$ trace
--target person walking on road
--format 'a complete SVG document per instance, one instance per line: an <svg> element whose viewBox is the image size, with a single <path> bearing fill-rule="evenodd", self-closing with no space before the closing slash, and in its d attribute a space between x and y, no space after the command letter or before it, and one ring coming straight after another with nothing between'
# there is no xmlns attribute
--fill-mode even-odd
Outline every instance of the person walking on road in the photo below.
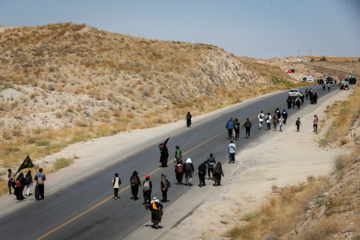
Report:
<svg viewBox="0 0 360 240"><path fill-rule="evenodd" d="M151 212L151 221L153 224L153 228L158 229L159 227L159 223L161 222L163 213L163 206L155 196L154 199L145 206L146 210L150 210Z"/></svg>
<svg viewBox="0 0 360 240"><path fill-rule="evenodd" d="M275 111L275 113L276 113L278 118L280 118L281 114L281 112L278 107Z"/></svg>
<svg viewBox="0 0 360 240"><path fill-rule="evenodd" d="M313 125L314 131L315 132L317 132L318 124L318 119L317 115L314 115Z"/></svg>
<svg viewBox="0 0 360 240"><path fill-rule="evenodd" d="M302 125L299 117L296 121L295 125L297 126L297 131L298 133L300 129L300 125Z"/></svg>
<svg viewBox="0 0 360 240"><path fill-rule="evenodd" d="M144 182L143 183L143 191L144 203L145 205L150 203L151 198L152 186L152 182L150 181L150 177L151 176L147 175Z"/></svg>
<svg viewBox="0 0 360 240"><path fill-rule="evenodd" d="M10 169L8 169L8 183L9 195L13 194L12 193L11 189L13 184L12 185L13 181L12 170Z"/></svg>
<svg viewBox="0 0 360 240"><path fill-rule="evenodd" d="M16 177L15 188L14 195L16 196L17 200L21 200L26 199L23 195L23 191L25 184L26 186L26 181L24 177L24 174L21 172L17 178Z"/></svg>
<svg viewBox="0 0 360 240"><path fill-rule="evenodd" d="M235 119L234 127L235 135L235 140L239 140L240 127L240 123L236 117Z"/></svg>
<svg viewBox="0 0 360 240"><path fill-rule="evenodd" d="M29 170L25 178L26 182L27 192L27 194L25 195L30 196L30 189L33 184L33 180L32 178L31 171Z"/></svg>
<svg viewBox="0 0 360 240"><path fill-rule="evenodd" d="M229 163L229 164L231 163L235 163L235 154L236 146L231 139L229 146L228 144Z"/></svg>
<svg viewBox="0 0 360 240"><path fill-rule="evenodd" d="M307 88L305 91L305 97L307 101L309 97L309 90Z"/></svg>
<svg viewBox="0 0 360 240"><path fill-rule="evenodd" d="M228 130L228 138L231 139L232 139L234 127L234 123L233 118L230 118L230 121L229 119L226 125L226 129Z"/></svg>
<svg viewBox="0 0 360 240"><path fill-rule="evenodd" d="M184 165L182 160L180 159L175 167L175 171L177 182L178 185L182 185L182 181L184 172Z"/></svg>
<svg viewBox="0 0 360 240"><path fill-rule="evenodd" d="M273 120L274 130L276 130L278 122L278 116L276 112L273 117Z"/></svg>
<svg viewBox="0 0 360 240"><path fill-rule="evenodd" d="M246 138L250 138L250 132L252 124L249 119L248 117L246 121L243 125L242 128L246 127L245 128L246 132Z"/></svg>
<svg viewBox="0 0 360 240"><path fill-rule="evenodd" d="M177 164L179 161L180 160L182 159L182 153L179 146L176 146L175 157L175 163Z"/></svg>
<svg viewBox="0 0 360 240"><path fill-rule="evenodd" d="M224 176L223 169L222 171L222 166L221 162L218 162L215 167L213 176L214 182L214 186L220 186L221 184L221 176Z"/></svg>
<svg viewBox="0 0 360 240"><path fill-rule="evenodd" d="M286 101L287 103L288 110L289 109L291 109L292 105L292 100L290 96L289 96Z"/></svg>
<svg viewBox="0 0 360 240"><path fill-rule="evenodd" d="M166 175L164 174L162 174L161 177L160 186L162 194L162 198L163 197L161 201L163 202L167 202L167 193L168 189L170 186L170 182L166 179Z"/></svg>
<svg viewBox="0 0 360 240"><path fill-rule="evenodd" d="M192 186L191 181L192 183L192 176L194 172L194 167L191 159L189 158L188 158L185 163L184 165L184 169L186 181L186 185L188 186Z"/></svg>
<svg viewBox="0 0 360 240"><path fill-rule="evenodd" d="M118 173L115 173L115 177L113 178L112 183L114 191L114 197L113 197L116 201L118 198L118 192L121 182L121 181L119 177Z"/></svg>
<svg viewBox="0 0 360 240"><path fill-rule="evenodd" d="M134 171L130 179L130 183L132 195L131 199L132 198L135 202L138 198L139 200L138 195L139 187L141 186L141 182L139 177L137 171Z"/></svg>
<svg viewBox="0 0 360 240"><path fill-rule="evenodd" d="M166 146L168 141L170 137L166 139L164 143L159 144L159 149L161 154L160 157L161 167L167 167L167 164L169 155L167 146Z"/></svg>
<svg viewBox="0 0 360 240"><path fill-rule="evenodd" d="M259 128L261 131L264 123L264 121L265 116L262 110L258 115L259 124Z"/></svg>
<svg viewBox="0 0 360 240"><path fill-rule="evenodd" d="M187 123L187 127L191 127L190 126L192 122L191 123L192 115L189 113L191 112L188 112L185 119Z"/></svg>
<svg viewBox="0 0 360 240"><path fill-rule="evenodd" d="M206 174L206 160L205 162L201 163L198 168L199 183L199 187L206 186L205 182Z"/></svg>
<svg viewBox="0 0 360 240"><path fill-rule="evenodd" d="M279 121L280 131L283 132L283 130L284 120L282 116L277 120Z"/></svg>
<svg viewBox="0 0 360 240"><path fill-rule="evenodd" d="M267 130L270 130L271 126L271 120L272 118L270 113L268 113L265 118L267 126Z"/></svg>
<svg viewBox="0 0 360 240"><path fill-rule="evenodd" d="M35 192L35 196L36 200L43 200L45 199L44 194L44 182L46 179L46 178L45 174L41 173L43 172L43 169L41 167L39 170L39 173L36 174L34 179L36 182Z"/></svg>
<svg viewBox="0 0 360 240"><path fill-rule="evenodd" d="M214 169L216 162L215 158L212 153L210 153L210 157L206 160L208 172L208 179L211 179L211 173L215 172L214 171Z"/></svg>
<svg viewBox="0 0 360 240"><path fill-rule="evenodd" d="M282 113L283 121L284 119L283 123L286 124L286 121L288 117L288 114L286 110L284 109Z"/></svg>
<svg viewBox="0 0 360 240"><path fill-rule="evenodd" d="M330 89L331 85L329 81L327 84L328 91L329 93Z"/></svg>

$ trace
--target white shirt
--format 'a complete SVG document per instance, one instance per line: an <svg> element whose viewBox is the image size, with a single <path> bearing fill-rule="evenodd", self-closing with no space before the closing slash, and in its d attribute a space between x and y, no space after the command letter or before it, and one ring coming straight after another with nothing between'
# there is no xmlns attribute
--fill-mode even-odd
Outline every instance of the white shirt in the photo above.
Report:
<svg viewBox="0 0 360 240"><path fill-rule="evenodd" d="M228 146L228 152L231 153L235 153L235 151L236 147L234 143L230 143Z"/></svg>
<svg viewBox="0 0 360 240"><path fill-rule="evenodd" d="M263 113L259 113L258 116L259 121L262 122L264 121L265 115Z"/></svg>

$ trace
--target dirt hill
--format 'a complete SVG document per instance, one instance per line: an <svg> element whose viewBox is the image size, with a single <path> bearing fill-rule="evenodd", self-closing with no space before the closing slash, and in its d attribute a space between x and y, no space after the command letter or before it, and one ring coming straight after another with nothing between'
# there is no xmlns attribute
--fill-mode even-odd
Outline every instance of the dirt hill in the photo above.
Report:
<svg viewBox="0 0 360 240"><path fill-rule="evenodd" d="M264 87L268 85L268 81L258 76L237 59L223 50L209 45L150 40L106 32L83 25L75 25L69 23L35 27L3 28L0 34L0 123L2 127L0 137L4 140L10 140L20 135L29 135L40 132L47 128L78 127L88 127L106 123L117 124L117 130L127 129L152 125L176 120L187 111L198 112L205 109L210 109L233 100L233 91L239 91L245 94L249 92L250 86L259 85Z"/></svg>

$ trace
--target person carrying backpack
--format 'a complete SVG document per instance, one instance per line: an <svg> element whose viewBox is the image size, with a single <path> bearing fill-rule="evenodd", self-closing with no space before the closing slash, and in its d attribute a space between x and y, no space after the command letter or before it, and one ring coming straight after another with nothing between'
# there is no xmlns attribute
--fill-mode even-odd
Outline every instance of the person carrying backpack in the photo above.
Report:
<svg viewBox="0 0 360 240"><path fill-rule="evenodd" d="M246 121L243 125L242 128L246 127L245 128L246 132L246 138L250 138L250 132L252 124L251 123L248 117Z"/></svg>
<svg viewBox="0 0 360 240"><path fill-rule="evenodd" d="M26 179L27 195L28 197L30 194L30 187L32 186L33 182L31 174L31 171L29 170L25 178Z"/></svg>
<svg viewBox="0 0 360 240"><path fill-rule="evenodd" d="M44 200L44 182L46 179L45 174L41 173L43 172L43 169L41 167L39 170L39 173L36 174L34 179L36 182L35 193L35 197L37 201L40 200Z"/></svg>
<svg viewBox="0 0 360 240"><path fill-rule="evenodd" d="M231 139L232 139L233 132L234 128L234 123L233 118L230 118L230 121L229 119L226 125L227 130L228 128L228 138Z"/></svg>
<svg viewBox="0 0 360 240"><path fill-rule="evenodd" d="M184 172L184 168L183 161L180 159L175 167L176 178L177 180L177 184L181 185L182 183L183 176Z"/></svg>
<svg viewBox="0 0 360 240"><path fill-rule="evenodd" d="M162 198L161 202L167 202L167 192L170 186L170 182L166 179L166 175L165 174L161 174L161 178L160 185L161 190L163 199Z"/></svg>
<svg viewBox="0 0 360 240"><path fill-rule="evenodd" d="M118 192L121 182L120 178L119 177L118 173L115 173L115 177L113 178L112 183L114 191L114 197L113 197L116 201L118 197Z"/></svg>
<svg viewBox="0 0 360 240"><path fill-rule="evenodd" d="M215 158L212 153L211 153L209 158L206 160L208 172L208 179L211 179L211 173L215 172L214 171L214 167L216 162Z"/></svg>
<svg viewBox="0 0 360 240"><path fill-rule="evenodd" d="M185 163L184 166L184 170L186 181L186 185L188 186L192 186L191 181L192 183L192 176L194 172L194 167L191 159L189 158L188 158Z"/></svg>
<svg viewBox="0 0 360 240"><path fill-rule="evenodd" d="M144 204L147 205L150 203L151 198L152 186L152 182L150 181L150 177L151 176L147 175L145 181L143 183L143 190Z"/></svg>
<svg viewBox="0 0 360 240"><path fill-rule="evenodd" d="M140 198L137 197L139 189L139 186L141 186L141 182L139 177L137 171L134 171L130 179L130 183L132 195L131 199L133 199L135 201Z"/></svg>
<svg viewBox="0 0 360 240"><path fill-rule="evenodd" d="M16 195L17 200L21 200L26 199L23 195L23 191L25 184L26 186L26 181L24 177L24 174L22 173L21 172L17 178L16 177L15 188L14 195Z"/></svg>

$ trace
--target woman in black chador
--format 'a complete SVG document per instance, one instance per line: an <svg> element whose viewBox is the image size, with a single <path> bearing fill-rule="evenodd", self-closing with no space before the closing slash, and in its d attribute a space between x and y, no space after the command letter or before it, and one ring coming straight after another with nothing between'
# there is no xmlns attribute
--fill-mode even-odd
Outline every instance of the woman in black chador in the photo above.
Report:
<svg viewBox="0 0 360 240"><path fill-rule="evenodd" d="M187 127L190 127L191 123L192 114L191 116L190 112L187 113L189 114L187 114L185 119L187 123Z"/></svg>
<svg viewBox="0 0 360 240"><path fill-rule="evenodd" d="M286 124L286 121L288 117L287 111L284 109L282 113L282 116L284 120L283 123Z"/></svg>
<svg viewBox="0 0 360 240"><path fill-rule="evenodd" d="M160 158L161 166L162 167L167 167L167 164L169 155L168 150L166 145L170 137L168 138L167 138L165 142L160 144L159 143L159 147L161 154Z"/></svg>

